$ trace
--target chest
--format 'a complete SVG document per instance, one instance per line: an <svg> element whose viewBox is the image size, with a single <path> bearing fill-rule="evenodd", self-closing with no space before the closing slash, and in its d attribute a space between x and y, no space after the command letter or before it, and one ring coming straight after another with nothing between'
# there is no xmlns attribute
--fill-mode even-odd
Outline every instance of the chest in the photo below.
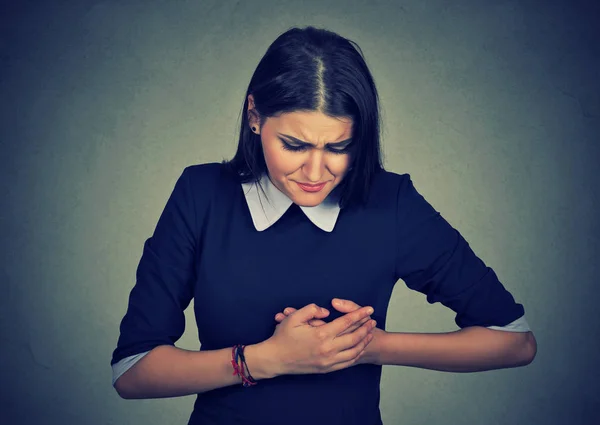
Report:
<svg viewBox="0 0 600 425"><path fill-rule="evenodd" d="M385 319L385 311L394 283L393 274L394 242L388 225L382 220L363 220L352 214L340 214L333 233L324 232L308 220L299 209L292 207L279 221L265 231L257 232L254 228L249 215L238 216L225 214L213 218L206 228L203 246L198 263L194 305L201 343L212 348L240 343L257 343L271 336L275 326L274 315L287 307L300 308L312 302L327 307L334 313L327 319L339 317L331 308L331 298L351 299L361 305L372 305Z"/></svg>

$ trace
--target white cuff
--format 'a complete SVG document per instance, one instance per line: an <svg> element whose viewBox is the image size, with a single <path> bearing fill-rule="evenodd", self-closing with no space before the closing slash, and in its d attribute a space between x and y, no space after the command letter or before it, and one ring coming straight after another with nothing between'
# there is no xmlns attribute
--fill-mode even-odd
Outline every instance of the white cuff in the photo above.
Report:
<svg viewBox="0 0 600 425"><path fill-rule="evenodd" d="M134 355L124 358L118 362L112 365L112 384L114 388L115 383L119 377L129 369L150 351L145 352Z"/></svg>
<svg viewBox="0 0 600 425"><path fill-rule="evenodd" d="M525 316L521 316L521 317L510 323L504 326L488 326L487 328L495 330L514 332L527 332L531 330L525 318Z"/></svg>

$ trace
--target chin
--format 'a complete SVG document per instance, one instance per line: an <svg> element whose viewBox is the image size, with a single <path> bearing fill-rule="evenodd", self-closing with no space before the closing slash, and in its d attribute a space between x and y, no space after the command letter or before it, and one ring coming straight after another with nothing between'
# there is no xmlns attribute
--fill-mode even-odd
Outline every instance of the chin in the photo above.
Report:
<svg viewBox="0 0 600 425"><path fill-rule="evenodd" d="M304 196L305 194L304 193L299 196L296 196L294 202L295 203L299 206L308 207L313 207L318 205L324 201L326 197L321 194L318 194L318 196Z"/></svg>

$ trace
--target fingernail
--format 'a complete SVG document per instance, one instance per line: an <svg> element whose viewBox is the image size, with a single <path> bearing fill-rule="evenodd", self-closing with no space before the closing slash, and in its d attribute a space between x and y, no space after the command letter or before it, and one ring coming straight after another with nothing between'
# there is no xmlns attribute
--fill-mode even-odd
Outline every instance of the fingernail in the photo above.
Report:
<svg viewBox="0 0 600 425"><path fill-rule="evenodd" d="M339 300L336 300L332 303L336 306L341 306L342 304L343 303Z"/></svg>
<svg viewBox="0 0 600 425"><path fill-rule="evenodd" d="M367 312L369 315L373 314L374 311L373 308L368 308Z"/></svg>
<svg viewBox="0 0 600 425"><path fill-rule="evenodd" d="M286 308L284 311L285 314L289 314L289 309Z"/></svg>

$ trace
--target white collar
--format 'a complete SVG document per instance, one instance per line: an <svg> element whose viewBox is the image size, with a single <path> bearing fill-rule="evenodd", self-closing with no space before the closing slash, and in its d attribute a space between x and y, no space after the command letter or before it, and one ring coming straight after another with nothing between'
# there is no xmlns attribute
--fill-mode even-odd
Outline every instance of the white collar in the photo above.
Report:
<svg viewBox="0 0 600 425"><path fill-rule="evenodd" d="M265 173L261 179L262 188L263 186L265 193L264 195L255 182L241 184L249 208L254 225L257 231L264 231L280 219L293 203L291 200L274 185ZM333 195L327 197L323 202L316 206L312 207L300 206L301 209L313 224L327 232L332 232L338 217L340 210L339 204Z"/></svg>

